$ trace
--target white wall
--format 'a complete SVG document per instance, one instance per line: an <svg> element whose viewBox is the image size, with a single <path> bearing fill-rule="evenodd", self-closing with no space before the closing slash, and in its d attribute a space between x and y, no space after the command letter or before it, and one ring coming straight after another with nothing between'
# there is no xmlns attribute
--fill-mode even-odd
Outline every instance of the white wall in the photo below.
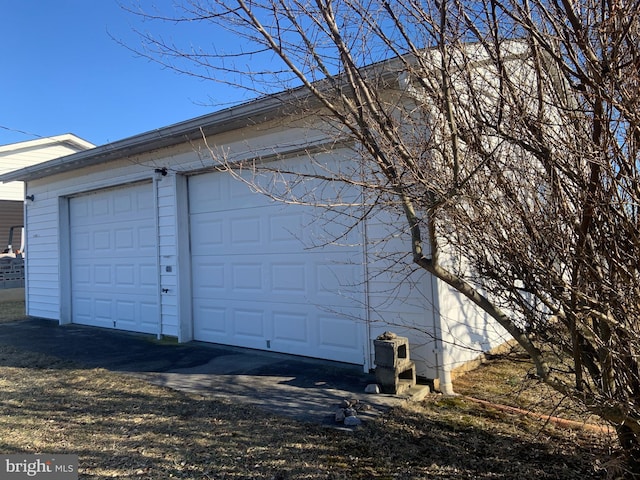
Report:
<svg viewBox="0 0 640 480"><path fill-rule="evenodd" d="M200 142L163 149L140 156L75 170L32 181L28 185L29 194L35 198L26 204L27 240L27 270L27 309L29 315L58 320L63 323L70 322L70 293L68 259L73 253L68 251L68 215L63 210L69 206L65 199L89 191L113 187L152 178L157 188L160 282L160 288L167 291L161 295L162 334L177 337L184 341L191 340L189 251L186 184L183 173L195 172L210 168L212 164L208 149ZM216 138L216 145L236 158L245 158L252 152L260 151L274 155L274 148L298 148L301 141L311 141L309 130L292 130L276 126L272 130L264 129L254 138L247 140L237 135L226 135ZM155 170L166 166L169 171L166 176L156 175ZM315 139L320 138L322 134L315 132ZM301 131L306 138L301 139Z"/></svg>
<svg viewBox="0 0 640 480"><path fill-rule="evenodd" d="M461 294L443 282L438 280L438 312L440 319L442 332L443 360L444 367L450 371L462 366L466 363L477 358L483 353L500 346L512 338L499 324L478 307L473 304Z"/></svg>
<svg viewBox="0 0 640 480"><path fill-rule="evenodd" d="M371 341L387 330L409 338L410 358L416 362L417 375L433 379L438 377L441 364L438 354L439 349L436 332L438 326L436 312L437 305L434 301L434 278L425 271L412 264L410 234L407 229L407 222L401 213L377 210L368 218L366 228L366 250L367 254L369 313L371 328Z"/></svg>

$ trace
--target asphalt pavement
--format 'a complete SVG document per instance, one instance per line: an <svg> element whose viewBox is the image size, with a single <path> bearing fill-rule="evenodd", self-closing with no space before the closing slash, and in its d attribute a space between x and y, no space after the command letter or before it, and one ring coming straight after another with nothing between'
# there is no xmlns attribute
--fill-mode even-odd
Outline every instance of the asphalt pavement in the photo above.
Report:
<svg viewBox="0 0 640 480"><path fill-rule="evenodd" d="M0 343L35 352L50 355L73 362L83 368L101 368L133 375L158 385L211 397L252 404L269 412L303 421L335 426L335 412L344 399L356 399L372 408L359 416L364 420L380 414L389 408L424 396L426 387L416 387L403 396L364 393L366 386L375 382L375 375L364 372L361 366L270 352L198 342L178 343L173 339L158 339L154 336L78 325L59 326L56 321L33 318L23 321L0 324Z"/></svg>

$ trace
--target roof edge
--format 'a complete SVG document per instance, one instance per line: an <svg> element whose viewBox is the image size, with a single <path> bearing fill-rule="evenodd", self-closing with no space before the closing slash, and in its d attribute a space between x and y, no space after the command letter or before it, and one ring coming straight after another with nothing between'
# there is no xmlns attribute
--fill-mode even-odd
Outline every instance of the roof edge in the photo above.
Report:
<svg viewBox="0 0 640 480"><path fill-rule="evenodd" d="M4 145L0 145L0 153L8 152L35 147L45 146L64 143L72 145L80 150L84 150L94 148L94 144L71 133L56 135L57 136L41 137L36 139L13 143Z"/></svg>
<svg viewBox="0 0 640 480"><path fill-rule="evenodd" d="M222 133L255 123L261 123L295 106L296 102L308 99L311 95L307 89L300 87L295 89L263 97L235 106L133 136L76 153L51 160L0 175L0 183L15 181L29 181L59 173L72 166L79 168L180 144L209 134Z"/></svg>

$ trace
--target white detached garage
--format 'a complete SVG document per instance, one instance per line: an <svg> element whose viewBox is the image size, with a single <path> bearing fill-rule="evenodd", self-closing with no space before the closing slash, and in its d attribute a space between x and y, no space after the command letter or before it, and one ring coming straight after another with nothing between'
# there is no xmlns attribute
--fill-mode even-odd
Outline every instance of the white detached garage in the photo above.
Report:
<svg viewBox="0 0 640 480"><path fill-rule="evenodd" d="M196 340L360 364L366 370L374 367L373 340L386 329L409 337L418 375L439 381L444 390L449 384L451 371L506 340L503 331L447 286L425 273L394 272L384 260L385 247L410 252L402 236L388 236L389 220L370 215L355 228L345 229L342 223L308 206L279 203L254 191L228 173L213 170L208 150L212 145L233 160L277 161L292 169L309 163L309 151L316 151L317 164L350 165L352 150L335 145L321 131L312 127L314 118L282 123L284 98L269 97L0 176L0 181L26 181L26 213L27 261L26 301L28 315L71 323L175 337L182 342ZM330 188L321 194L332 195Z"/></svg>

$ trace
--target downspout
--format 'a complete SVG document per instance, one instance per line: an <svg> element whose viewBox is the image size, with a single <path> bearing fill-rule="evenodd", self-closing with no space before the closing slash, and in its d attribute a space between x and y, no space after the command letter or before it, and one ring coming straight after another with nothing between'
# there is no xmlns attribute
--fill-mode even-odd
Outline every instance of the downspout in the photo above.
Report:
<svg viewBox="0 0 640 480"><path fill-rule="evenodd" d="M372 369L374 362L371 346L371 325L370 302L370 293L368 259L368 216L363 216L363 225L362 234L363 244L362 248L363 260L364 285L365 305L365 336L366 340L365 353L366 362L364 366L365 373ZM364 186L363 188L363 207L366 211L366 207L364 199Z"/></svg>
<svg viewBox="0 0 640 480"><path fill-rule="evenodd" d="M435 347L434 349L436 374L440 384L439 390L444 394L451 395L455 394L452 383L451 372L445 367L444 360L444 348L442 336L442 330L441 317L439 313L439 301L437 283L438 279L434 275L429 274L431 284L432 300L432 310L433 332Z"/></svg>
<svg viewBox="0 0 640 480"><path fill-rule="evenodd" d="M362 200L361 205L363 214L362 216L362 254L364 282L364 308L365 334L364 357L365 362L363 366L364 373L369 373L375 364L371 344L371 332L370 293L369 277L368 258L368 216L364 214L367 210L366 201L366 191L363 180L361 189ZM365 176L365 170L362 162L359 162L360 172L360 179L364 180Z"/></svg>
<svg viewBox="0 0 640 480"><path fill-rule="evenodd" d="M23 195L25 199L23 205L23 227L21 239L21 253L23 258L24 274L24 285L25 307L25 315L29 316L30 305L29 300L29 288L28 282L29 278L28 271L28 262L27 253L24 249L28 246L26 241L28 229L28 208L26 196L28 186L27 182L23 182Z"/></svg>
<svg viewBox="0 0 640 480"><path fill-rule="evenodd" d="M157 283L157 294L158 314L157 337L158 340L162 339L162 298L161 277L160 254L160 242L159 211L159 182L161 181L163 173L157 169L152 179L153 185L153 189L154 215L156 247L156 261Z"/></svg>

